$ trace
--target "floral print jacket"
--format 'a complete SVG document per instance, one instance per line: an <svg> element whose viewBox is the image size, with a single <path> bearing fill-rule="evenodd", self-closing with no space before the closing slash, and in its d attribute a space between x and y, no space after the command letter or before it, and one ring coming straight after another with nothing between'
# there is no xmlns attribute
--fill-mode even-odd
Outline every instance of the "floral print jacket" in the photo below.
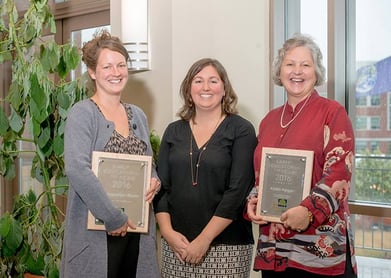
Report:
<svg viewBox="0 0 391 278"><path fill-rule="evenodd" d="M262 153L262 147L269 147L305 150L312 150L314 154L311 193L304 199L300 205L305 206L313 215L313 221L308 229L300 233L284 228L282 224L270 223L266 225L261 225L254 265L255 270L269 270L282 271L288 267L292 267L323 275L340 275L344 273L345 268L347 248L350 248L352 264L356 272L356 264L354 254L354 246L348 201L352 172L352 166L354 155L354 135L352 126L344 107L335 101L320 97L317 91L313 91L307 103L303 101L297 105L294 112L290 105L286 105L285 112L283 106L270 111L261 122L259 126L258 143L254 155L254 164L256 175L256 184L253 190L257 190ZM289 125L283 128L280 122L287 123L294 119Z"/></svg>

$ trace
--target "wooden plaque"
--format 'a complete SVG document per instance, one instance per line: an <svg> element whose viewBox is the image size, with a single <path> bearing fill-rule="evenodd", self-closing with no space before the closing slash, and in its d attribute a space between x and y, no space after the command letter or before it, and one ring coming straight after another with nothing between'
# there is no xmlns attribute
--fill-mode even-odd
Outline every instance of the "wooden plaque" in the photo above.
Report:
<svg viewBox="0 0 391 278"><path fill-rule="evenodd" d="M310 193L312 176L313 160L313 151L303 150L263 147L262 154L259 180L258 195L257 214L262 216L265 221L274 222L281 222L280 219L281 214L290 208L299 205L302 200Z"/></svg>
<svg viewBox="0 0 391 278"><path fill-rule="evenodd" d="M128 232L134 232L145 233L148 231L149 203L145 201L145 197L146 191L150 184L152 165L152 157L150 156L125 154L94 151L92 157L92 169L95 174L103 186L112 202L120 209L124 211L127 215L137 227L135 230L128 228ZM105 230L104 223L99 219L95 218L89 210L88 215L88 229L95 230Z"/></svg>

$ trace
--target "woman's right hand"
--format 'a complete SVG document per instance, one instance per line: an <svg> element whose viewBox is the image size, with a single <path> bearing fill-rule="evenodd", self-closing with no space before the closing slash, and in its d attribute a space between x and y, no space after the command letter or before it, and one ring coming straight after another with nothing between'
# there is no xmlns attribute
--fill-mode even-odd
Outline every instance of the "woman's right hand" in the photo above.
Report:
<svg viewBox="0 0 391 278"><path fill-rule="evenodd" d="M187 246L190 244L186 237L180 233L175 231L176 230L173 230L169 232L164 234L163 236L171 248L178 259L183 263L185 263L183 256Z"/></svg>
<svg viewBox="0 0 391 278"><path fill-rule="evenodd" d="M262 216L256 214L257 205L258 199L257 197L253 197L249 199L247 203L247 214L253 223L263 225L263 224L267 224L268 222L263 220Z"/></svg>
<svg viewBox="0 0 391 278"><path fill-rule="evenodd" d="M136 229L136 227L130 219L128 219L127 222L123 223L125 224L119 228L115 230L111 231L108 232L108 235L113 236L120 236L124 237L126 235L128 227L132 229Z"/></svg>

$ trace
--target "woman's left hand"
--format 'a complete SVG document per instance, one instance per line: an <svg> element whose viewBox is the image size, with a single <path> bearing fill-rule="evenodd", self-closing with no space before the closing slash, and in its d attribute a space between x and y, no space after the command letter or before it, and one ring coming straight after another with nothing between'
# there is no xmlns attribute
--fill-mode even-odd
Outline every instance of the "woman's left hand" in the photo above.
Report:
<svg viewBox="0 0 391 278"><path fill-rule="evenodd" d="M204 258L206 253L208 250L210 245L210 241L203 239L199 236L196 238L191 242L190 243L185 250L182 255L182 259L187 262L193 264L198 264L202 262Z"/></svg>
<svg viewBox="0 0 391 278"><path fill-rule="evenodd" d="M149 188L147 190L146 194L146 198L145 198L147 202L151 203L154 197L159 191L161 186L160 182L157 178L153 177L151 179Z"/></svg>
<svg viewBox="0 0 391 278"><path fill-rule="evenodd" d="M297 231L297 232L301 232L307 229L310 223L308 215L308 210L306 207L302 206L297 206L287 210L287 211L282 214L280 219L284 226L286 228Z"/></svg>

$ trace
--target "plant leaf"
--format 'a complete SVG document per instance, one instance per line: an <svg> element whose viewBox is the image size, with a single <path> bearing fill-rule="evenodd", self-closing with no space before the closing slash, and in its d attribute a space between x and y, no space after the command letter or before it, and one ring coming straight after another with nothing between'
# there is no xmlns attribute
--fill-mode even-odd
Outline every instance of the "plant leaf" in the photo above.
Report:
<svg viewBox="0 0 391 278"><path fill-rule="evenodd" d="M1 106L0 107L0 136L4 136L9 126L8 119L8 118L5 113Z"/></svg>
<svg viewBox="0 0 391 278"><path fill-rule="evenodd" d="M77 47L76 47L69 44L68 45L64 45L63 50L64 62L65 60L66 64L67 72L74 69L79 65L81 58L79 53Z"/></svg>
<svg viewBox="0 0 391 278"><path fill-rule="evenodd" d="M63 56L61 56L60 59L60 61L57 68L58 73L61 79L64 79L68 73L69 71L68 72L66 61L65 61Z"/></svg>
<svg viewBox="0 0 391 278"><path fill-rule="evenodd" d="M6 213L0 217L0 238L4 238L8 235L10 228L10 226L11 218L9 213Z"/></svg>
<svg viewBox="0 0 391 278"><path fill-rule="evenodd" d="M11 114L9 123L12 130L16 132L20 132L22 129L24 125L23 120L16 111L12 108L11 109Z"/></svg>
<svg viewBox="0 0 391 278"><path fill-rule="evenodd" d="M67 191L69 186L69 181L67 177L65 176L57 176L55 180L55 185L56 185L55 189L55 193L58 195L61 195L66 194Z"/></svg>
<svg viewBox="0 0 391 278"><path fill-rule="evenodd" d="M48 103L49 103L47 95L45 92L43 87L39 85L38 79L36 74L33 74L30 79L31 87L30 111L30 116L36 120L37 122L41 123L46 119L48 115L47 110Z"/></svg>
<svg viewBox="0 0 391 278"><path fill-rule="evenodd" d="M62 136L58 135L54 137L53 144L53 149L54 153L58 156L62 156L64 152L64 140Z"/></svg>
<svg viewBox="0 0 391 278"><path fill-rule="evenodd" d="M8 257L14 255L21 243L23 238L23 234L21 226L21 224L16 220L8 214L5 214L1 219L2 221L0 225L1 226L5 225L3 229L8 229L8 231L5 235L3 240L2 253L5 257Z"/></svg>
<svg viewBox="0 0 391 278"><path fill-rule="evenodd" d="M59 62L60 58L60 54L57 46L52 42L48 42L46 45L42 44L40 48L41 49L40 56L43 69L46 71L54 72Z"/></svg>
<svg viewBox="0 0 391 278"><path fill-rule="evenodd" d="M8 247L12 250L16 250L20 245L22 241L23 237L23 233L21 225L18 221L12 218L11 217L10 230L8 235L6 238L6 243Z"/></svg>
<svg viewBox="0 0 391 278"><path fill-rule="evenodd" d="M41 132L37 139L38 146L39 146L42 150L49 141L50 139L50 134L51 130L50 127L43 127L43 125L41 125Z"/></svg>
<svg viewBox="0 0 391 278"><path fill-rule="evenodd" d="M18 82L15 82L11 83L7 97L12 107L17 110L20 108L23 103L22 92L22 88L24 88L17 83Z"/></svg>
<svg viewBox="0 0 391 278"><path fill-rule="evenodd" d="M70 108L71 101L69 96L62 91L59 91L57 97L57 101L61 108L65 109L63 110L68 110L69 106Z"/></svg>
<svg viewBox="0 0 391 278"><path fill-rule="evenodd" d="M16 175L15 164L14 159L7 157L5 160L6 172L4 178L8 180L12 180Z"/></svg>

